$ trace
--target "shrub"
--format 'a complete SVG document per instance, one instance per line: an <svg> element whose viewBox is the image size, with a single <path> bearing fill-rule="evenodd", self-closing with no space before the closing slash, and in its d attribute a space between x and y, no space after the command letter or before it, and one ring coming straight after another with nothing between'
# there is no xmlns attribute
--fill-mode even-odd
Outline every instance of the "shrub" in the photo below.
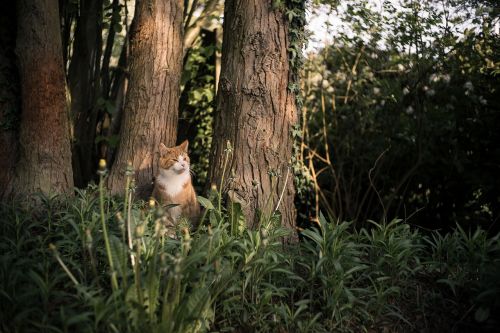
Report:
<svg viewBox="0 0 500 333"><path fill-rule="evenodd" d="M482 230L470 233L460 228L451 234L425 233L398 220L358 230L353 229L351 223L329 222L322 216L317 227L302 232L300 243L286 244L281 241L289 232L280 227L278 215L266 218L257 230L246 230L237 206L228 210L200 197L206 211L202 226L195 233L181 227L175 238L167 237L162 222L164 210L142 203L108 197L101 186L78 192L75 198L41 197L42 206L35 209L15 202L1 206L0 311L2 332L204 332L209 331L306 332L415 331L423 329L430 331L469 329L497 324L499 291L498 287L500 248L498 236L491 238Z"/></svg>

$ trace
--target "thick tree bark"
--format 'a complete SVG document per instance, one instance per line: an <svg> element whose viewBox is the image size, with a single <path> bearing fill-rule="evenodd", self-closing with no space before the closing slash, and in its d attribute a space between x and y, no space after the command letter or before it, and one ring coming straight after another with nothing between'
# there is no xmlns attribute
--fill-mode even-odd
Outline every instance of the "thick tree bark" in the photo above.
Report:
<svg viewBox="0 0 500 333"><path fill-rule="evenodd" d="M130 50L130 77L121 127L121 136L116 159L111 171L108 185L113 193L120 193L124 191L126 165L129 160L135 170L135 176L139 197L145 197L151 194L153 177L157 169L158 149L160 142L172 147L176 140L178 115L179 87L182 68L183 46L183 0L138 0L136 6L136 16L132 27Z"/></svg>
<svg viewBox="0 0 500 333"><path fill-rule="evenodd" d="M0 200L10 191L14 175L14 170L17 157L17 138L16 134L20 110L19 91L19 80L15 60L16 17L16 7L15 2L6 1L0 3Z"/></svg>
<svg viewBox="0 0 500 333"><path fill-rule="evenodd" d="M257 227L260 214L270 215L277 207L282 216L282 225L292 229L295 225L293 173L288 169L292 153L293 141L291 135L292 127L297 123L297 113L294 95L288 91L289 73L289 66L287 54L288 40L288 29L283 12L272 9L271 2L264 0L226 0L225 7L221 75L218 92L218 98L210 172L211 183L220 186L224 165L226 142L230 141L234 150L226 171L224 190L231 200L241 203L249 227ZM280 175L271 178L270 173Z"/></svg>
<svg viewBox="0 0 500 333"><path fill-rule="evenodd" d="M65 79L59 22L58 3L54 0L18 0L18 15L17 50L21 86L22 108L20 127L20 158L16 168L16 193L29 195L40 191L44 193L73 193L73 175L71 165L71 156L69 132L69 122L65 92Z"/></svg>
<svg viewBox="0 0 500 333"><path fill-rule="evenodd" d="M101 27L102 19L102 0L80 0L80 14L76 24L73 51L68 73L68 83L71 95L71 110L73 118L74 129L73 159L75 186L84 187L95 175L94 171L97 163L95 141L98 112L96 105L100 92L100 74L102 47L102 31Z"/></svg>

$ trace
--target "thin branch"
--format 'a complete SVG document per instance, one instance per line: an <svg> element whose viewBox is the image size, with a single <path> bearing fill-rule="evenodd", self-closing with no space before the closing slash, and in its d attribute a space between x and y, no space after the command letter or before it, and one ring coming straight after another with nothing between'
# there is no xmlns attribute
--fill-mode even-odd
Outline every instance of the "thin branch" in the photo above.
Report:
<svg viewBox="0 0 500 333"><path fill-rule="evenodd" d="M208 0L199 16L191 24L192 15L196 9L195 5L199 1L195 0L194 1L184 28L184 52L191 48L199 34L202 27L208 22L210 17L217 9L218 0Z"/></svg>
<svg viewBox="0 0 500 333"><path fill-rule="evenodd" d="M378 163L381 159L385 153L387 153L390 148L391 147L388 147L379 155L375 162L373 167L369 170L368 176L370 183L371 186L374 190L376 194L383 209L383 219L385 222L386 218L387 212L382 199L379 192L378 191L373 182L372 175L372 173L377 166Z"/></svg>

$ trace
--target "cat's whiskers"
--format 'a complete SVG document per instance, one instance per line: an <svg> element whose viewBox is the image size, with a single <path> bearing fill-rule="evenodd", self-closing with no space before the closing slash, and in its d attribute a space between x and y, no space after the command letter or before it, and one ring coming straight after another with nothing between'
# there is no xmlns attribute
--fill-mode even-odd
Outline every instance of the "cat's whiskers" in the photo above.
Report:
<svg viewBox="0 0 500 333"><path fill-rule="evenodd" d="M190 164L189 172L191 176L196 176L196 172L192 169L192 166L194 165Z"/></svg>

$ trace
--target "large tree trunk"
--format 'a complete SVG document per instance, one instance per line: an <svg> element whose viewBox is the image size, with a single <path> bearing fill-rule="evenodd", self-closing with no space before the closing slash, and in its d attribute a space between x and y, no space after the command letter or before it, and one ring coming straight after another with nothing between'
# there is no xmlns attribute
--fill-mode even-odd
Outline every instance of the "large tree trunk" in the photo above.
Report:
<svg viewBox="0 0 500 333"><path fill-rule="evenodd" d="M163 143L169 146L175 145L177 130L178 110L183 51L183 0L138 0L136 6L136 14L131 33L130 56L130 77L121 128L121 136L116 159L111 171L108 185L113 193L120 193L124 191L126 162L130 161L135 170L135 177L139 196L144 197L151 194L153 177L157 169L157 155L159 144Z"/></svg>
<svg viewBox="0 0 500 333"><path fill-rule="evenodd" d="M296 216L294 201L293 173L289 170L293 141L291 135L292 127L297 123L297 113L294 95L288 91L289 73L289 66L287 54L288 40L288 29L283 12L272 9L271 2L266 0L227 0L225 6L221 75L218 92L218 100L211 162L210 177L212 184L220 185L224 167L226 142L230 141L234 149L225 174L226 183L223 189L232 200L241 203L249 227L257 227L260 214L270 215L277 207L282 216L282 225L294 229ZM270 173L280 175L271 177Z"/></svg>
<svg viewBox="0 0 500 333"><path fill-rule="evenodd" d="M2 199L10 190L14 176L14 170L17 157L17 139L16 134L20 109L19 100L19 80L15 60L16 10L15 2L8 1L0 2L0 199Z"/></svg>
<svg viewBox="0 0 500 333"><path fill-rule="evenodd" d="M16 184L15 191L20 194L32 194L40 191L44 193L71 193L73 189L73 175L71 165L71 156L69 132L69 121L65 93L65 80L59 21L58 2L54 0L18 0L18 19L17 52L19 63L22 103L22 110L20 126L20 159L16 168Z"/></svg>
<svg viewBox="0 0 500 333"><path fill-rule="evenodd" d="M71 110L73 118L74 128L73 163L74 169L75 185L82 188L95 176L96 156L95 141L98 112L96 104L100 91L100 74L102 47L102 31L101 27L102 21L102 0L80 0L80 14L76 23L73 51L68 73L68 82L71 95Z"/></svg>

